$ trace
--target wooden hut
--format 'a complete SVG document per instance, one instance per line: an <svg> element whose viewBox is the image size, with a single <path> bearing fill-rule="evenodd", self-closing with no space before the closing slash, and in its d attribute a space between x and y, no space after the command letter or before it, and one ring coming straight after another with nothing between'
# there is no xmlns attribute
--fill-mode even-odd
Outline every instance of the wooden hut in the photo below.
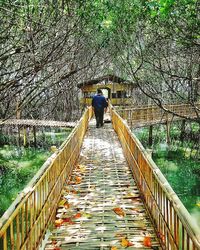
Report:
<svg viewBox="0 0 200 250"><path fill-rule="evenodd" d="M81 83L77 86L82 90L82 94L81 103L84 105L91 105L92 97L96 94L97 90L98 89L102 89L104 96L110 100L113 106L114 105L126 105L130 104L130 99L132 90L134 86L131 82L114 75L107 75L94 79L92 79Z"/></svg>

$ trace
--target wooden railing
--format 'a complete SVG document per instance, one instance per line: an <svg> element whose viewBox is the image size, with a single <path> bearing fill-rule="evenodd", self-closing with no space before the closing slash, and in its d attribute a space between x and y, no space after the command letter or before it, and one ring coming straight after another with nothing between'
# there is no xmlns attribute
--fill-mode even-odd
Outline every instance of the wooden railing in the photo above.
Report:
<svg viewBox="0 0 200 250"><path fill-rule="evenodd" d="M189 118L187 117L194 118L200 118L200 104L197 104L194 108L190 105L186 104L179 104L175 105L166 105L165 107L166 111L162 109L157 106L151 106L139 107L131 108L119 109L118 112L123 119L127 120L128 124L132 127L137 127L144 126L149 124L162 123L169 121L184 119Z"/></svg>
<svg viewBox="0 0 200 250"><path fill-rule="evenodd" d="M113 104L111 105L130 105L131 103L131 99L129 98L112 98L108 100ZM92 102L92 98L82 98L81 100L81 104L90 106Z"/></svg>
<svg viewBox="0 0 200 250"><path fill-rule="evenodd" d="M147 208L151 216L159 237L161 243L164 249L177 250L175 249L186 250L195 250L200 249L200 234L198 226L194 225L192 222L192 218L177 196L172 189L167 181L153 161L147 153L139 141L126 124L126 123L119 115L116 111L111 108L111 113L113 126L121 142L124 152L126 158L134 175L142 195Z"/></svg>
<svg viewBox="0 0 200 250"><path fill-rule="evenodd" d="M0 220L0 249L7 250L28 250L37 249L41 242L48 227L54 218L58 202L60 198L63 186L73 167L79 155L84 135L87 129L88 123L92 115L92 110L90 107L84 114L77 125L73 130L71 134L68 138L62 145L57 152L52 155L45 163L40 170L24 190L5 213Z"/></svg>

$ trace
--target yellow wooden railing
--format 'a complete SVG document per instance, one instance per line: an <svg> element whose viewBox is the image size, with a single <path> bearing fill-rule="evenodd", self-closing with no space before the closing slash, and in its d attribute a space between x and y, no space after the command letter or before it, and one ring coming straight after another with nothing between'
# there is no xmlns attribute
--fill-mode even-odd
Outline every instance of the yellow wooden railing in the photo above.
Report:
<svg viewBox="0 0 200 250"><path fill-rule="evenodd" d="M28 185L2 217L0 220L0 249L7 250L27 250L38 249L41 242L48 227L54 218L58 202L61 195L61 191L66 180L70 174L79 155L84 135L87 129L88 123L92 115L92 109L88 108L85 112L81 119L68 138L62 145L57 152L52 155L45 163L40 170Z"/></svg>
<svg viewBox="0 0 200 250"><path fill-rule="evenodd" d="M111 104L112 102L112 105L130 105L131 103L131 99L129 98L112 98L110 99L109 100ZM82 98L81 100L81 104L84 105L90 106L92 102L92 98Z"/></svg>
<svg viewBox="0 0 200 250"><path fill-rule="evenodd" d="M128 108L123 109L119 109L118 112L123 119L127 120L128 124L132 126L141 126L149 123L153 124L154 123L163 123L169 121L182 119L190 117L191 118L199 118L200 114L200 104L196 104L196 106L194 107L190 106L192 105L185 104L179 104L175 105L168 105L164 106L166 110L170 111L168 112L162 109L157 106L147 106ZM174 113L178 115L176 115L172 114Z"/></svg>
<svg viewBox="0 0 200 250"><path fill-rule="evenodd" d="M147 208L151 216L161 242L163 249L176 250L176 249L185 250L195 250L200 249L200 235L199 228L192 223L192 220L190 215L177 196L172 189L167 181L139 141L126 124L126 123L115 110L111 108L111 113L113 126L121 142L124 152L126 158L134 175L142 195Z"/></svg>

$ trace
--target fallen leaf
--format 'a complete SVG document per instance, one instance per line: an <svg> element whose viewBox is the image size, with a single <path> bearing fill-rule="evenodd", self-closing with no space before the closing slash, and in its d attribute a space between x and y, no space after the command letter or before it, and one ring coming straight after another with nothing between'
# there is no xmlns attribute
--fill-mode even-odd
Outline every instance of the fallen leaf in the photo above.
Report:
<svg viewBox="0 0 200 250"><path fill-rule="evenodd" d="M68 218L64 218L62 219L64 224L64 222L67 223L68 223L72 225L73 224L75 224L70 217Z"/></svg>
<svg viewBox="0 0 200 250"><path fill-rule="evenodd" d="M91 214L87 213L83 213L82 216L86 218L91 218L93 216Z"/></svg>
<svg viewBox="0 0 200 250"><path fill-rule="evenodd" d="M69 207L70 209L70 204L68 203L64 205L64 208L68 209Z"/></svg>
<svg viewBox="0 0 200 250"><path fill-rule="evenodd" d="M69 202L65 199L63 199L59 202L58 206L63 206Z"/></svg>
<svg viewBox="0 0 200 250"><path fill-rule="evenodd" d="M84 171L85 173L86 167L85 165L78 165L77 167L80 171L81 172L83 173Z"/></svg>
<svg viewBox="0 0 200 250"><path fill-rule="evenodd" d="M123 247L127 247L135 245L134 244L126 239L127 238L122 238L121 242L121 246Z"/></svg>
<svg viewBox="0 0 200 250"><path fill-rule="evenodd" d="M76 176L75 179L76 180L75 184L80 184L82 180L82 178L78 176Z"/></svg>
<svg viewBox="0 0 200 250"><path fill-rule="evenodd" d="M56 227L60 227L62 225L63 221L63 219L59 219L55 220L55 225Z"/></svg>
<svg viewBox="0 0 200 250"><path fill-rule="evenodd" d="M118 215L124 217L125 215L125 213L122 208L116 207L118 208L113 208L113 211Z"/></svg>
<svg viewBox="0 0 200 250"><path fill-rule="evenodd" d="M83 215L80 213L76 213L78 214L74 215L74 218L79 218Z"/></svg>
<svg viewBox="0 0 200 250"><path fill-rule="evenodd" d="M111 250L118 250L117 247L113 246L112 245Z"/></svg>
<svg viewBox="0 0 200 250"><path fill-rule="evenodd" d="M128 193L123 197L126 198L139 198L139 194L132 193Z"/></svg>
<svg viewBox="0 0 200 250"><path fill-rule="evenodd" d="M71 193L76 194L78 193L77 190L74 189L70 191Z"/></svg>
<svg viewBox="0 0 200 250"><path fill-rule="evenodd" d="M150 236L145 236L143 240L143 245L149 247L153 246L152 245Z"/></svg>
<svg viewBox="0 0 200 250"><path fill-rule="evenodd" d="M160 232L159 231L158 236L161 240L164 244L165 242L165 236Z"/></svg>

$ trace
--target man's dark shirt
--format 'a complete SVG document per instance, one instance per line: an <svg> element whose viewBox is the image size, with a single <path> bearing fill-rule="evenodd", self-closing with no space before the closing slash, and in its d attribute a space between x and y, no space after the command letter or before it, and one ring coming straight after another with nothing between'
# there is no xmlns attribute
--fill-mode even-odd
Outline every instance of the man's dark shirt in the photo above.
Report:
<svg viewBox="0 0 200 250"><path fill-rule="evenodd" d="M94 108L95 109L103 109L107 107L108 105L104 96L100 95L95 95L92 100L92 105Z"/></svg>

